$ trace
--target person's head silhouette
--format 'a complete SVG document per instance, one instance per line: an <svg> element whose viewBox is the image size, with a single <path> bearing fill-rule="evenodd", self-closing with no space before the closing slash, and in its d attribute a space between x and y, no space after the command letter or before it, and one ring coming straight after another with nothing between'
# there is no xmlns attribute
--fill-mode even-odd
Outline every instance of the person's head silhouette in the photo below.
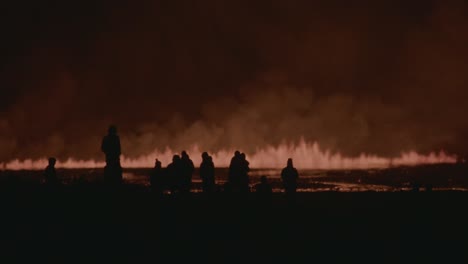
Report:
<svg viewBox="0 0 468 264"><path fill-rule="evenodd" d="M203 160L207 160L209 156L207 152L203 152L202 154L202 158Z"/></svg>
<svg viewBox="0 0 468 264"><path fill-rule="evenodd" d="M51 156L48 160L48 163L50 167L54 167L56 163L56 159L52 157Z"/></svg>
<svg viewBox="0 0 468 264"><path fill-rule="evenodd" d="M161 163L157 158L155 161L155 168L161 168L162 164Z"/></svg>
<svg viewBox="0 0 468 264"><path fill-rule="evenodd" d="M116 135L117 133L117 127L113 125L112 125L110 126L109 126L108 130L108 134L111 135Z"/></svg>
<svg viewBox="0 0 468 264"><path fill-rule="evenodd" d="M293 167L293 161L290 157L287 162L287 166L289 167Z"/></svg>

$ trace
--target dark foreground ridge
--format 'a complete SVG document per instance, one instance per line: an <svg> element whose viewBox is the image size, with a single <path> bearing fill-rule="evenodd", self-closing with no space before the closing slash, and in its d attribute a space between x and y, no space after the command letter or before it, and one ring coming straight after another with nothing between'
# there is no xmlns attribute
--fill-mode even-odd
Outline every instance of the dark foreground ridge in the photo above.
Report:
<svg viewBox="0 0 468 264"><path fill-rule="evenodd" d="M166 195L160 196L139 186L123 185L117 188L90 185L86 186L70 186L52 191L43 186L26 189L10 189L1 191L2 210L1 225L3 230L1 238L4 242L2 258L13 257L17 260L32 263L43 261L60 263L100 261L104 263L128 262L133 263L149 262L178 263L211 261L219 263L320 262L348 263L352 261L379 263L394 263L405 262L422 263L429 262L444 263L455 262L462 263L467 260L468 223L467 210L468 194L464 192L341 193L337 192L299 193L293 198L279 192L267 198L255 193L238 194L226 193Z"/></svg>
<svg viewBox="0 0 468 264"><path fill-rule="evenodd" d="M348 263L353 261L378 263L413 262L463 262L468 252L468 219L467 212L468 192L432 192L432 183L426 183L425 192L419 192L420 184L413 184L413 192L359 192L349 193L331 192L297 193L300 178L291 158L279 176L285 193L273 193L271 181L265 176L260 177L260 182L252 186L249 163L244 153L236 151L227 170L227 180L221 184L217 183L215 165L207 152L202 154L203 161L198 170L203 193L193 193L193 177L196 168L187 152L183 151L163 170L161 162L156 160L154 168L148 176L150 187L125 183L120 162L121 149L116 127L111 126L101 145L106 161L102 182L79 181L72 184L64 184L56 171L56 158L50 158L43 175L43 184L22 181L17 174L8 172L0 187L2 242L2 263L22 262L29 263L68 263L72 262L85 263L95 262L108 263L126 262L201 263L208 261L218 263L255 263L331 262ZM466 178L461 165L449 170L450 179ZM366 178L362 175L352 181L360 182ZM345 175L348 180L354 175ZM405 173L404 181L409 180Z"/></svg>

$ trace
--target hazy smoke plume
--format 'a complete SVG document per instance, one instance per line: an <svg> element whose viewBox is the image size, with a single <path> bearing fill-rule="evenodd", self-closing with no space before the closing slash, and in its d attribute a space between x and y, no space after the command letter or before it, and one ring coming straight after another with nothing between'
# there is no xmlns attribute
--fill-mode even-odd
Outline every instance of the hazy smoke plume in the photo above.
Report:
<svg viewBox="0 0 468 264"><path fill-rule="evenodd" d="M125 155L131 158L170 148L174 150L188 149L196 143L203 150L213 151L239 149L249 154L268 145L277 146L282 143L318 142L322 148L354 157L364 152L386 157L400 156L400 152L414 150L422 153L443 150L462 156L466 155L468 124L465 115L468 111L468 48L468 4L464 1L356 1L348 4L344 1L220 1L143 1L138 4L115 1L68 1L64 3L37 3L33 1L28 5L9 4L2 12L0 27L5 34L0 53L3 59L0 65L0 162L19 159L55 156L61 159L104 159L98 147L110 123L118 125Z"/></svg>

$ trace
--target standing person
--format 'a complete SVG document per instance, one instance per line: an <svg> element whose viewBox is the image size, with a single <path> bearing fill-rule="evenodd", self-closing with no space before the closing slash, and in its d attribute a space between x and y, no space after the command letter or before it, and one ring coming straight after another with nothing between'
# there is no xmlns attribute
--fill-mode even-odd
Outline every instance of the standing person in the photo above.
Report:
<svg viewBox="0 0 468 264"><path fill-rule="evenodd" d="M158 194L162 194L165 188L165 184L162 166L161 162L157 159L156 158L155 166L152 171L150 176L150 180L151 190L156 193Z"/></svg>
<svg viewBox="0 0 468 264"><path fill-rule="evenodd" d="M58 185L58 180L55 167L56 163L56 159L52 157L48 159L48 165L45 170L44 172L44 176L45 184L49 186L54 186Z"/></svg>
<svg viewBox="0 0 468 264"><path fill-rule="evenodd" d="M239 151L235 151L234 155L231 160L229 168L228 182L235 182L235 178L238 176L239 172L240 155L241 155Z"/></svg>
<svg viewBox="0 0 468 264"><path fill-rule="evenodd" d="M211 155L210 157L206 151L202 155L202 162L200 166L200 176L202 180L202 188L204 193L210 193L214 191L216 186L215 181L215 169L213 161Z"/></svg>
<svg viewBox="0 0 468 264"><path fill-rule="evenodd" d="M281 176L283 183L284 188L286 193L288 194L292 194L296 193L297 187L297 180L299 176L296 167L295 169L293 165L293 161L290 157L287 162L287 166L282 170Z"/></svg>
<svg viewBox="0 0 468 264"><path fill-rule="evenodd" d="M226 190L230 191L234 191L238 189L239 189L240 181L239 182L241 170L241 154L239 151L235 151L234 155L231 160L228 173L228 178L227 183L225 187Z"/></svg>
<svg viewBox="0 0 468 264"><path fill-rule="evenodd" d="M106 157L105 178L108 183L121 183L122 179L122 169L120 163L121 148L119 135L118 137L117 133L117 129L115 126L111 125L108 130L108 135L103 138L101 146L101 149L104 153Z"/></svg>
<svg viewBox="0 0 468 264"><path fill-rule="evenodd" d="M171 194L175 194L175 193L180 191L181 185L181 159L179 155L174 155L172 161L167 167L167 183L171 192Z"/></svg>
<svg viewBox="0 0 468 264"><path fill-rule="evenodd" d="M190 158L186 151L182 151L181 156L181 191L185 193L191 192L190 191L192 182L192 178L195 167L193 162Z"/></svg>

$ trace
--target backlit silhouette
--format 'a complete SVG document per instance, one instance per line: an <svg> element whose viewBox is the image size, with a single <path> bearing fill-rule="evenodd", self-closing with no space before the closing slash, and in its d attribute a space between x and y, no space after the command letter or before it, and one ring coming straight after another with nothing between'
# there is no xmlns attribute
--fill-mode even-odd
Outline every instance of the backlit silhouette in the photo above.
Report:
<svg viewBox="0 0 468 264"><path fill-rule="evenodd" d="M228 182L226 188L228 191L239 192L247 192L250 190L249 185L249 178L248 173L250 170L249 163L246 159L245 154L238 151L236 151L233 158L231 159L231 163L229 169Z"/></svg>
<svg viewBox="0 0 468 264"><path fill-rule="evenodd" d="M287 162L287 166L282 170L281 175L282 180L285 191L287 194L291 194L296 193L297 187L297 180L299 176L297 169L293 167L293 161L290 157Z"/></svg>
<svg viewBox="0 0 468 264"><path fill-rule="evenodd" d="M165 181L161 162L157 159L156 158L155 165L155 166L152 171L150 177L150 183L152 191L158 194L162 194L165 188Z"/></svg>
<svg viewBox="0 0 468 264"><path fill-rule="evenodd" d="M192 182L192 178L194 170L194 166L193 162L190 158L186 151L182 151L181 156L181 164L180 162L181 167L181 171L180 180L181 180L180 185L180 191L184 193L190 192Z"/></svg>
<svg viewBox="0 0 468 264"><path fill-rule="evenodd" d="M52 157L48 159L48 165L45 170L44 172L44 176L45 184L52 186L59 184L55 167L56 163L56 159Z"/></svg>
<svg viewBox="0 0 468 264"><path fill-rule="evenodd" d="M200 176L202 180L202 186L203 192L208 193L212 192L214 191L216 186L215 183L215 169L213 161L211 155L210 157L206 151L202 155L202 162L200 166Z"/></svg>
<svg viewBox="0 0 468 264"><path fill-rule="evenodd" d="M239 177L240 171L239 173L240 163L240 159L241 159L239 151L235 151L233 158L231 160L229 168L227 184L226 183L225 189L230 190L232 190L236 189L239 184Z"/></svg>
<svg viewBox="0 0 468 264"><path fill-rule="evenodd" d="M172 161L167 167L167 183L168 183L171 194L173 194L180 191L181 185L181 176L182 172L181 165L181 159L179 155L174 155Z"/></svg>
<svg viewBox="0 0 468 264"><path fill-rule="evenodd" d="M114 126L110 126L108 130L108 135L103 138L101 146L101 149L104 153L106 157L105 178L106 182L112 184L116 184L121 183L122 179L122 169L120 163L121 148L119 135L118 137L117 132L117 128Z"/></svg>

